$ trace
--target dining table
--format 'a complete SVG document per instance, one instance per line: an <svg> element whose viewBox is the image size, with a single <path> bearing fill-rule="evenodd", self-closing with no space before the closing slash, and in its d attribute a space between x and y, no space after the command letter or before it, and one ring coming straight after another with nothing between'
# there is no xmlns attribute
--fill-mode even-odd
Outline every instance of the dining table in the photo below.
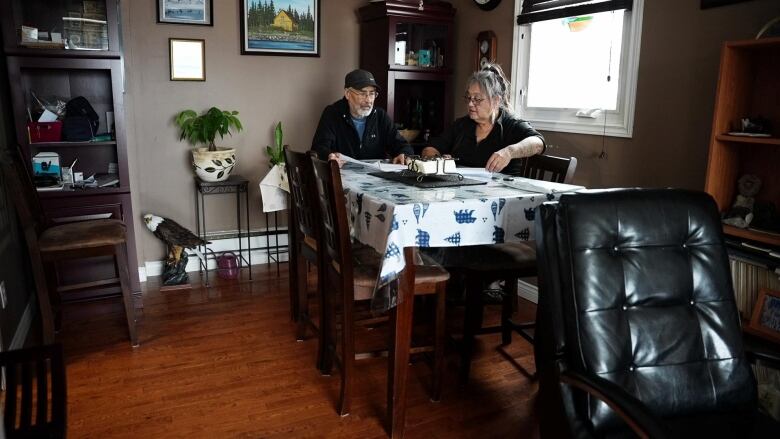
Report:
<svg viewBox="0 0 780 439"><path fill-rule="evenodd" d="M387 395L387 429L391 437L402 437L405 420L406 384L412 328L414 280L404 268L413 264L416 259L415 251L420 248L478 246L500 243L529 241L533 239L535 208L546 201L557 200L562 193L582 190L582 186L554 183L488 172L482 169L468 169L458 168L457 173L470 185L459 185L460 179L452 176L454 186L421 188L414 184L414 180L404 182L389 179L376 175L385 172L403 172L390 164L349 161L341 167L342 183L349 209L350 229L353 238L373 248L381 255L379 272L371 304L373 311L388 311L394 322L392 344L389 351Z"/></svg>

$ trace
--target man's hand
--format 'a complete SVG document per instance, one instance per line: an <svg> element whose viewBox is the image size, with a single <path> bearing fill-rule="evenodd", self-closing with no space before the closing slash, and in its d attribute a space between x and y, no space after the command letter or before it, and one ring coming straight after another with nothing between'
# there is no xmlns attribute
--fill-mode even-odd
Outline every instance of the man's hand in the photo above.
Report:
<svg viewBox="0 0 780 439"><path fill-rule="evenodd" d="M407 160L405 154L402 153L393 158L392 161L393 164L400 164L405 165Z"/></svg>
<svg viewBox="0 0 780 439"><path fill-rule="evenodd" d="M337 161L339 167L341 168L346 163L345 160L341 159L340 153L336 152L337 153L330 153L328 156L328 160L333 160Z"/></svg>
<svg viewBox="0 0 780 439"><path fill-rule="evenodd" d="M488 160L486 166L486 170L490 172L501 172L509 163L511 159L511 155L507 148L504 148L492 154Z"/></svg>

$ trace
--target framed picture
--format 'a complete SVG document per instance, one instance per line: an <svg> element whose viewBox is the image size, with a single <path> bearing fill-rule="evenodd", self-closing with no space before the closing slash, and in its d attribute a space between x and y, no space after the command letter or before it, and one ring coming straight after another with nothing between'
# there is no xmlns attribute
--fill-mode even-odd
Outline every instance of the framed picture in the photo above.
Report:
<svg viewBox="0 0 780 439"><path fill-rule="evenodd" d="M319 38L320 30L320 0L290 0L286 2L278 1L276 5L285 5L285 7L275 7L273 2L267 2L263 0L240 0L241 54L249 55L319 56L320 44Z"/></svg>
<svg viewBox="0 0 780 439"><path fill-rule="evenodd" d="M700 9L706 9L716 7L723 6L736 3L745 2L751 0L701 0Z"/></svg>
<svg viewBox="0 0 780 439"><path fill-rule="evenodd" d="M170 80L175 81L205 81L205 40L199 39L185 39L169 38L170 62Z"/></svg>
<svg viewBox="0 0 780 439"><path fill-rule="evenodd" d="M780 343L780 291L776 291L763 288L760 291L755 304L748 327L749 332Z"/></svg>
<svg viewBox="0 0 780 439"><path fill-rule="evenodd" d="M185 24L213 26L213 9L212 0L157 0L157 23Z"/></svg>

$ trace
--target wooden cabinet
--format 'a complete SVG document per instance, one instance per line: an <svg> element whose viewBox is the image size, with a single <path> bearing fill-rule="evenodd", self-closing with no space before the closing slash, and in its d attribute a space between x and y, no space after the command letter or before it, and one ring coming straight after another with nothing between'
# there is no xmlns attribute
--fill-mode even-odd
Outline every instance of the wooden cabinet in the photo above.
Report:
<svg viewBox="0 0 780 439"><path fill-rule="evenodd" d="M451 87L452 69L454 65L453 26L455 10L449 3L433 1L425 2L421 11L419 2L389 0L384 2L372 2L358 10L360 22L360 67L373 73L382 90L375 105L385 108L396 124L403 128L420 130L420 135L412 144L417 148L421 147L426 130L432 135L440 134L452 121Z"/></svg>
<svg viewBox="0 0 780 439"><path fill-rule="evenodd" d="M757 202L772 203L780 210L780 117L780 82L778 76L780 69L780 37L765 39L728 42L723 47L710 146L705 188L715 199L720 211L725 211L732 205L737 194L737 180L744 174L755 174L762 180L762 186L755 198ZM772 137L748 137L729 135L729 132L739 131L739 120L745 117L760 117L769 119L773 128ZM780 234L770 233L724 225L724 232L730 236L753 241L771 248L780 248Z"/></svg>
<svg viewBox="0 0 780 439"><path fill-rule="evenodd" d="M0 0L1 24L12 100L16 140L22 147L28 162L39 152L51 152L59 155L61 166L68 166L76 160L75 170L87 177L94 174L108 174L119 183L100 187L77 189L67 185L64 189L39 192L42 206L49 217L67 221L100 218L114 218L123 220L127 227L129 268L134 293L140 291L133 223L134 219L131 203L125 126L122 54L119 37L118 1L114 0ZM27 127L31 118L36 119L39 107L35 96L48 102L64 102L79 96L85 97L98 115L99 123L95 138L90 141L70 142L58 141L32 142ZM58 268L61 283L82 282L97 282L104 278L118 278L113 262L108 261L90 261ZM120 292L119 288L106 284L92 294L81 294L82 299Z"/></svg>

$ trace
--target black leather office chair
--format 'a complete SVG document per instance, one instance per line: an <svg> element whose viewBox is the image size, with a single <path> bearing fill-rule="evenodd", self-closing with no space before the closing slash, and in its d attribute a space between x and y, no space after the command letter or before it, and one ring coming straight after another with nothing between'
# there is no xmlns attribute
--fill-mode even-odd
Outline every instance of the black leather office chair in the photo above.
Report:
<svg viewBox="0 0 780 439"><path fill-rule="evenodd" d="M535 349L539 386L542 437L780 437L780 425L757 411L757 391L748 353L744 350L739 316L734 299L728 261L716 205L708 194L682 190L651 190L631 189L562 195L560 202L544 204L537 213L535 227L540 288ZM769 364L780 365L777 358L762 356Z"/></svg>

